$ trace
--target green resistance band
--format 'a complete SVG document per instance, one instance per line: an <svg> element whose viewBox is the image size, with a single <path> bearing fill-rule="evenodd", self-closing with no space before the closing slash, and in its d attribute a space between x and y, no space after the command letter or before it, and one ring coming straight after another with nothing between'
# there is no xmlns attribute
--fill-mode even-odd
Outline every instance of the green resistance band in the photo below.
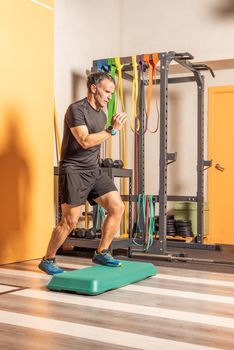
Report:
<svg viewBox="0 0 234 350"><path fill-rule="evenodd" d="M133 243L139 246L143 246L144 245L143 241L142 243L137 243L136 241L137 233L141 232L145 232L146 224L146 217L145 213L146 205L146 196L142 194L139 194L137 198L137 220L136 231L135 235L133 239ZM142 216L143 220L143 227L140 226L141 218Z"/></svg>
<svg viewBox="0 0 234 350"><path fill-rule="evenodd" d="M96 220L95 227L97 231L98 228L100 224L100 228L103 224L105 219L105 212L103 208L104 207L102 207L99 205L98 204L97 211Z"/></svg>
<svg viewBox="0 0 234 350"><path fill-rule="evenodd" d="M145 251L148 251L150 247L153 243L153 235L155 230L154 209L153 197L152 195L148 195L149 209L149 214L148 221L149 219L148 228L148 240L147 245L145 241Z"/></svg>
<svg viewBox="0 0 234 350"><path fill-rule="evenodd" d="M116 114L116 96L115 92L114 92L111 99L108 103L108 112L107 123L107 127L111 125L111 121L113 116ZM114 58L110 58L108 59L107 60L108 64L110 68L109 73L113 79L115 79L116 69L115 63L115 59Z"/></svg>

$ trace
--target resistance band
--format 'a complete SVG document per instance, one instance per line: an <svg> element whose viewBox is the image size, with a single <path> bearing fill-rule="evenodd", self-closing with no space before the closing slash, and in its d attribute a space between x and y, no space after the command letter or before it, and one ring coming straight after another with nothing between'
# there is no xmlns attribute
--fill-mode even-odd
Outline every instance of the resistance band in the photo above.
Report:
<svg viewBox="0 0 234 350"><path fill-rule="evenodd" d="M89 218L88 213L89 205L87 200L85 203L85 229L88 230L89 228Z"/></svg>
<svg viewBox="0 0 234 350"><path fill-rule="evenodd" d="M135 121L135 136L136 134L140 136L141 136L145 134L147 130L147 121L143 130L145 111L145 104L144 85L142 90L141 88L139 92L139 86L138 89L138 95L136 101L136 105L137 115ZM144 55L139 55L137 56L138 70L138 81L140 81L144 82L144 74L146 66L144 59ZM141 99L143 116L141 116L142 124L141 131L140 128L139 108L139 98ZM136 136L135 137L138 141L138 137ZM138 161L138 154L137 156L137 163Z"/></svg>
<svg viewBox="0 0 234 350"><path fill-rule="evenodd" d="M148 63L149 69L148 89L147 99L146 112L146 122L145 131L149 131L152 133L156 133L158 129L159 123L159 111L157 101L157 97L156 99L156 103L157 117L157 124L155 129L150 131L149 126L150 110L151 104L152 88L153 84L153 80L154 76L156 73L156 66L158 62L159 58L157 53L153 53L152 55L152 59L150 59L150 55L148 54L144 54L144 62Z"/></svg>
<svg viewBox="0 0 234 350"><path fill-rule="evenodd" d="M122 112L125 112L124 98L123 93L122 72L124 65L122 65L119 57L115 57L115 65L117 70L118 76L118 84L116 98L116 110L118 105L118 100L120 99L121 104ZM124 168L128 167L127 166L127 161L126 140L126 124L124 124L122 128L121 137L122 150L123 156L123 160ZM127 236L128 217L127 212L127 205L125 201L124 204L125 208L124 217L124 235ZM127 193L127 183L126 178L123 178L123 192L125 196Z"/></svg>
<svg viewBox="0 0 234 350"><path fill-rule="evenodd" d="M139 130L140 126L139 118L138 113L138 76L137 63L136 56L132 56L132 60L133 78L132 91L131 106L130 125L131 130L134 132Z"/></svg>
<svg viewBox="0 0 234 350"><path fill-rule="evenodd" d="M134 81L132 92L132 110L133 112L134 105L135 104L136 104L137 116L135 119L134 134L134 194L138 196L138 181L139 183L138 175L139 165L138 167L139 158L138 149L139 139L139 135L145 133L139 133L140 126L139 113L139 97L143 98L144 100L144 93L142 97L141 95L141 90L139 93L139 82L142 78L142 82L144 79L143 73L144 69L144 64L143 55L138 55L137 57L138 69L138 76L137 73L135 63L135 57L132 59L134 68L133 71L133 76L135 76ZM134 217L135 223L137 220L138 210L137 203L134 202ZM134 95L134 91L135 91L134 85L137 86L138 91L138 95L136 99L135 99ZM133 123L134 113L132 113L131 118ZM138 79L137 84L136 83L136 79L137 81ZM144 106L144 102L143 100L143 104Z"/></svg>
<svg viewBox="0 0 234 350"><path fill-rule="evenodd" d="M137 198L137 216L136 231L135 235L133 239L133 243L139 246L143 246L143 242L141 243L136 242L137 234L139 233L143 233L145 229L145 207L146 205L145 200L145 196L141 194L139 194ZM141 228L141 224L142 222L142 226Z"/></svg>
<svg viewBox="0 0 234 350"><path fill-rule="evenodd" d="M122 112L125 112L125 107L124 102L123 91L122 74L122 68L125 66L121 64L120 57L116 57L115 60L115 65L117 70L118 76L118 85L117 90L116 105L118 105L118 101L120 97L121 106L122 108Z"/></svg>
<svg viewBox="0 0 234 350"><path fill-rule="evenodd" d="M146 229L145 246L145 250L148 251L150 247L153 243L153 234L155 230L154 210L153 198L152 195L148 195L146 201Z"/></svg>
<svg viewBox="0 0 234 350"><path fill-rule="evenodd" d="M103 208L103 206L102 208L99 204L97 207L97 213L96 218L95 229L98 230L103 225L105 218L105 212Z"/></svg>
<svg viewBox="0 0 234 350"><path fill-rule="evenodd" d="M59 130L58 126L58 122L55 103L54 101L54 125L55 139L56 153L57 163L58 165L61 155L61 144Z"/></svg>
<svg viewBox="0 0 234 350"><path fill-rule="evenodd" d="M115 60L116 67L118 74L118 85L117 89L116 106L118 105L118 101L119 97L121 102L122 112L125 112L125 108L124 101L123 93L122 76L122 69L124 65L121 65L120 59L118 56ZM126 168L127 164L126 144L126 125L123 125L122 132L122 144L123 158L124 168Z"/></svg>
<svg viewBox="0 0 234 350"><path fill-rule="evenodd" d="M115 92L114 92L111 99L108 103L108 112L107 123L107 127L111 125L112 119L112 118L116 113L116 96ZM109 73L113 79L115 79L116 69L115 63L115 59L114 58L110 58L107 60L109 68ZM112 158L113 149L112 144L112 138L109 138L108 140L108 144L109 158L113 159Z"/></svg>
<svg viewBox="0 0 234 350"><path fill-rule="evenodd" d="M131 128L134 132L134 194L137 195L138 193L138 181L139 183L138 175L139 165L138 167L139 158L138 149L139 139L139 135L145 134L144 133L144 131L140 133L139 131L140 127L139 112L139 97L143 98L143 106L144 104L144 93L142 97L141 92L141 90L139 93L139 82L140 80L144 81L143 70L144 72L144 64L143 55L138 55L137 57L138 69L138 75L137 72L135 63L135 57L132 59L134 68L133 71L134 80L132 92L132 110L133 112L134 105L136 105L135 109L137 110L137 115L135 119L135 123L134 130ZM137 219L138 212L136 203L134 203L134 216L135 222ZM136 99L135 96L136 97L135 91L135 87L137 87L138 95ZM131 113L131 119L133 123L134 114L135 113Z"/></svg>
<svg viewBox="0 0 234 350"><path fill-rule="evenodd" d="M57 115L56 111L55 100L54 102L54 127L55 143L56 153L57 165L58 165L60 160L61 154L61 147L60 136L59 132ZM60 221L62 216L61 207L61 200L58 188L57 189L56 194L54 200L55 198L55 203L54 201L55 207L55 214L56 212L55 218L55 222L57 225Z"/></svg>
<svg viewBox="0 0 234 350"><path fill-rule="evenodd" d="M114 92L111 99L108 103L108 114L107 123L107 127L111 125L112 118L116 113L116 105L115 101L116 97L115 96L115 92ZM115 79L116 69L115 63L115 59L114 58L110 58L107 60L109 68L109 73L113 79Z"/></svg>
<svg viewBox="0 0 234 350"><path fill-rule="evenodd" d="M153 243L153 233L155 232L155 228L154 211L153 196L151 195L147 195L139 194L137 198L137 209L138 213L137 218L136 231L135 235L133 239L133 243L139 246L144 246L144 251L148 251L150 247ZM138 233L142 233L142 242L140 243L139 244L136 240L137 236Z"/></svg>
<svg viewBox="0 0 234 350"><path fill-rule="evenodd" d="M97 71L100 72L108 72L114 79L115 73L115 71L113 71L114 65L113 67L113 63L115 63L115 60L110 58L111 59L103 59L97 60ZM112 116L116 113L114 113L115 105L115 97L113 93L112 98L108 104L107 122L106 124L107 128L111 123ZM107 158L107 144L108 146L108 157L112 159L112 138L111 138L107 141L106 141L102 147L103 151L103 158Z"/></svg>

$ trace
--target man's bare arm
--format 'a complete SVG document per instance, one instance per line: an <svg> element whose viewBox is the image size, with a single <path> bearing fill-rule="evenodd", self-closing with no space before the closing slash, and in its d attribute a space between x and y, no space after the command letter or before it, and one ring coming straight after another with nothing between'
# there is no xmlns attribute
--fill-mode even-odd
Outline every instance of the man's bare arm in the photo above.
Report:
<svg viewBox="0 0 234 350"><path fill-rule="evenodd" d="M73 135L82 148L86 149L99 145L111 137L111 134L104 130L100 132L92 134L90 134L88 133L88 129L86 125L82 125L84 126L79 126L71 128L71 131Z"/></svg>
<svg viewBox="0 0 234 350"><path fill-rule="evenodd" d="M82 148L86 149L102 144L103 142L111 137L111 134L109 133L105 130L102 131L97 133L89 134L88 129L86 125L84 125L80 126L74 127L70 129L73 135ZM112 124L115 130L117 131L121 130L123 125L126 121L126 114L124 113L119 113L119 114L113 117L113 122Z"/></svg>

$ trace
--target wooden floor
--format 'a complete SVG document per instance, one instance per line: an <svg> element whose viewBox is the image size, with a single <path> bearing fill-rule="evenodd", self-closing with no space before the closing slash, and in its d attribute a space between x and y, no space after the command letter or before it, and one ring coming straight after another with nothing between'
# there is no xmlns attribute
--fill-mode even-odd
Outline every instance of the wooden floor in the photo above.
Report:
<svg viewBox="0 0 234 350"><path fill-rule="evenodd" d="M54 350L71 349L118 350L122 349L183 350L234 349L234 275L230 274L200 271L159 266L157 276L98 296L84 296L68 293L51 292L46 289L46 284L50 277L40 272L37 268L38 260L1 266L0 271L0 349L26 349ZM90 259L64 256L59 256L58 261L66 270L83 268L92 264Z"/></svg>

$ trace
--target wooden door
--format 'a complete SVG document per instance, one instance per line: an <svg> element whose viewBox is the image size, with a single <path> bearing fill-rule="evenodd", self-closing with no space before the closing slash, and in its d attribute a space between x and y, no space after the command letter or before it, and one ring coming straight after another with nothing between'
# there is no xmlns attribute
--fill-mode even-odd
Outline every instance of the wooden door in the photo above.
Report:
<svg viewBox="0 0 234 350"><path fill-rule="evenodd" d="M213 243L234 244L234 84L233 86L211 87L208 92L208 105L209 109L208 116L208 159L213 159L212 166L208 172L208 200L210 205L209 218L210 229L209 230L209 242Z"/></svg>

